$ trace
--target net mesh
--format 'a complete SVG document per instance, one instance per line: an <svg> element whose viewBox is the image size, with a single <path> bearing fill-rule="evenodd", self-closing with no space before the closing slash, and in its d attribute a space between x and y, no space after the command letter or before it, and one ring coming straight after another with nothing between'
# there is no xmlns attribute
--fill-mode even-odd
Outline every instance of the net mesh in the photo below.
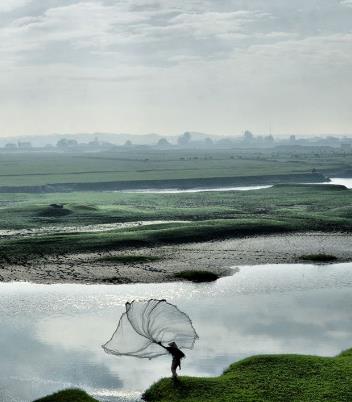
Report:
<svg viewBox="0 0 352 402"><path fill-rule="evenodd" d="M176 342L179 348L192 349L198 336L188 315L181 311L174 305L169 303L165 300L160 300L153 299L146 301L133 301L130 303L126 303L126 312L122 314L117 328L112 337L107 343L102 346L105 352L116 355L124 355L150 359L169 353L157 343L161 342L164 346L171 342Z"/></svg>

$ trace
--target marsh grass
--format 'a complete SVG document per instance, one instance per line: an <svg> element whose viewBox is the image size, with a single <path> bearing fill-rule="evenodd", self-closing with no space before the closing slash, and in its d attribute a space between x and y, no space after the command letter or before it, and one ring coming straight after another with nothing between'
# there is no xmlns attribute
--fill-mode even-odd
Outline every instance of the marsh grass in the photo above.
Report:
<svg viewBox="0 0 352 402"><path fill-rule="evenodd" d="M44 195L40 197L40 205L37 198L24 196L25 200L2 209L0 219L0 228L33 228L54 225L63 228L61 233L39 235L23 238L1 238L0 243L0 259L30 258L34 256L83 252L122 250L131 247L152 247L164 244L174 244L269 234L322 231L327 232L352 232L352 218L351 209L347 206L352 203L352 191L338 186L324 185L285 186L281 185L264 190L244 192L208 193L205 198L203 193L183 194L124 194L90 193L85 194L86 208L82 205L81 194L76 193L56 195ZM143 220L165 220L173 222L98 232L85 232L69 233L64 227L73 225L98 224L120 222L139 222ZM57 216L41 216L37 213L58 200L65 205L63 209L73 211L69 215ZM44 200L47 204L43 208Z"/></svg>

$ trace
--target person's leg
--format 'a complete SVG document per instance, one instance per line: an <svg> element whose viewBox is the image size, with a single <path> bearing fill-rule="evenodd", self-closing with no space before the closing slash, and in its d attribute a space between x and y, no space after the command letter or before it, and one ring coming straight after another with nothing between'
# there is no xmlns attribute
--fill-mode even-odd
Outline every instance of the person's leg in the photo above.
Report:
<svg viewBox="0 0 352 402"><path fill-rule="evenodd" d="M178 365L176 361L173 360L171 366L172 377L175 379L177 378L177 371L176 373L177 367Z"/></svg>

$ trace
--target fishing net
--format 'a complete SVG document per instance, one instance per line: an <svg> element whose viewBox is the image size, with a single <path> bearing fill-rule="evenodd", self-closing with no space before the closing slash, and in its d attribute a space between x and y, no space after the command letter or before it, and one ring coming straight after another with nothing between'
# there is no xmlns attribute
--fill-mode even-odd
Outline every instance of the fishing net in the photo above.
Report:
<svg viewBox="0 0 352 402"><path fill-rule="evenodd" d="M133 301L130 303L126 303L126 312L122 314L117 328L111 339L107 343L102 346L105 352L116 355L124 355L150 359L169 353L158 344L160 341L164 346L175 341L179 348L192 349L198 336L189 317L175 306L163 300L158 300L152 299L147 301Z"/></svg>

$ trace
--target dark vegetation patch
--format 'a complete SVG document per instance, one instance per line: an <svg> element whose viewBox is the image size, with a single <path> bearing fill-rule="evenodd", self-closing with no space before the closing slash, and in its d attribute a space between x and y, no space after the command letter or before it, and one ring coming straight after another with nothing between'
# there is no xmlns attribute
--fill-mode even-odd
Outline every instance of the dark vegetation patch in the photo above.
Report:
<svg viewBox="0 0 352 402"><path fill-rule="evenodd" d="M71 207L74 209L76 209L84 211L96 211L99 209L96 206L92 205L78 204L80 205L75 205Z"/></svg>
<svg viewBox="0 0 352 402"><path fill-rule="evenodd" d="M124 284L131 283L131 280L127 278L118 276L113 276L115 277L110 277L101 279L100 282L100 283L111 284Z"/></svg>
<svg viewBox="0 0 352 402"><path fill-rule="evenodd" d="M136 255L119 255L117 256L105 256L96 260L98 262L112 263L121 264L130 264L147 263L159 261L161 260L161 258L156 256Z"/></svg>
<svg viewBox="0 0 352 402"><path fill-rule="evenodd" d="M65 209L63 205L54 204L49 205L49 206L38 211L37 214L39 217L43 217L47 218L54 217L54 218L66 216L71 214L72 212L71 210L66 208Z"/></svg>
<svg viewBox="0 0 352 402"><path fill-rule="evenodd" d="M300 260L314 262L333 262L338 260L338 258L336 256L327 254L311 254L307 255L303 255L299 257Z"/></svg>
<svg viewBox="0 0 352 402"><path fill-rule="evenodd" d="M194 270L185 270L187 271L182 271L175 274L174 276L175 278L195 282L195 283L210 282L217 281L215 280L219 279L219 275L210 271Z"/></svg>
<svg viewBox="0 0 352 402"><path fill-rule="evenodd" d="M268 401L272 402L305 401L324 402L328 401L343 402L352 400L352 351L347 351L334 358L299 355L274 355L254 356L231 365L221 376L212 378L180 377L178 383L174 384L170 378L163 379L150 387L144 394L144 400L151 402L209 402L230 401L237 402Z"/></svg>
<svg viewBox="0 0 352 402"><path fill-rule="evenodd" d="M336 185L322 183L320 184L314 184L314 186L318 189L322 189L326 191L334 191L332 192L339 191L344 191L349 189L347 187L343 185L339 185L335 184ZM296 188L308 188L312 187L312 184L306 183L289 183L287 184L275 184L273 187L278 189L283 188L295 187Z"/></svg>
<svg viewBox="0 0 352 402"><path fill-rule="evenodd" d="M85 392L81 390L75 389L70 389L62 391L61 391L37 400L33 402L98 402L97 400L91 397Z"/></svg>

